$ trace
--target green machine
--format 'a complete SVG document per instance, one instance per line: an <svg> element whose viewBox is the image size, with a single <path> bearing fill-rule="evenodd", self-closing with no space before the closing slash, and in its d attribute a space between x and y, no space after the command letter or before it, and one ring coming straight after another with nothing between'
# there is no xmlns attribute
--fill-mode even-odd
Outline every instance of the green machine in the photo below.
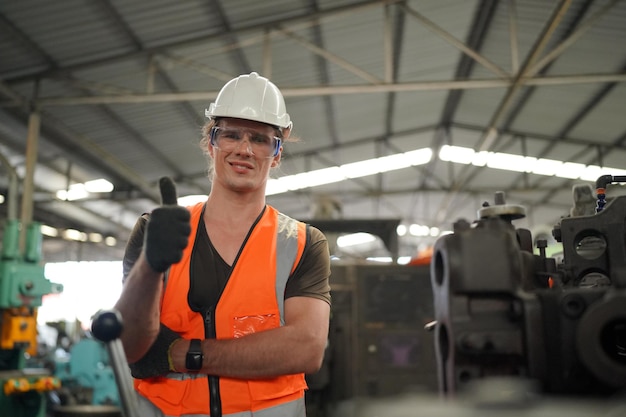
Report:
<svg viewBox="0 0 626 417"><path fill-rule="evenodd" d="M59 379L51 374L49 370L42 368L27 368L27 359L35 355L37 350L37 308L41 306L43 295L62 292L62 285L49 282L45 277L42 262L42 238L39 224L35 222L30 223L25 231L20 231L21 225L18 220L9 219L5 227L0 262L0 406L1 414L14 417L44 417L46 413L46 398L47 392L58 389L60 385ZM23 245L20 245L20 233L25 236Z"/></svg>

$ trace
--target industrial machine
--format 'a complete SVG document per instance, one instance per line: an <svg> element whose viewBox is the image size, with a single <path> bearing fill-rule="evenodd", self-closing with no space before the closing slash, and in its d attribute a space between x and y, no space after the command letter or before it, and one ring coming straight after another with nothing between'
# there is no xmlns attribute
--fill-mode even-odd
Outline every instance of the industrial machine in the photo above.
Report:
<svg viewBox="0 0 626 417"><path fill-rule="evenodd" d="M103 343L89 336L80 340L71 347L68 356L59 358L55 361L54 374L62 383L62 388L56 393L59 397L59 402L65 405L108 405L119 406L120 403L118 389L110 357Z"/></svg>
<svg viewBox="0 0 626 417"><path fill-rule="evenodd" d="M480 378L518 378L530 381L541 394L581 399L615 398L623 394L626 387L626 195L606 200L606 187L613 183L626 182L626 176L604 175L597 180L595 193L597 197L595 213L563 217L553 230L553 237L563 245L563 259L558 261L545 255L546 241L538 240L536 252L532 244L532 236L528 230L514 227L512 222L525 216L525 207L507 204L503 193L496 193L494 205L486 203L478 211L478 220L472 223L462 219L454 223L454 233L439 238L435 244L431 272L436 321L435 340L439 390L445 397L457 397Z"/></svg>
<svg viewBox="0 0 626 417"><path fill-rule="evenodd" d="M425 392L436 393L437 383L433 335L424 329L425 325L433 320L434 316L429 270L429 266L412 266L364 261L332 261L331 269L332 304L328 354L329 402L335 402L353 398L382 398L404 392Z"/></svg>
<svg viewBox="0 0 626 417"><path fill-rule="evenodd" d="M0 409L4 415L16 417L44 417L46 410L46 393L60 387L60 381L44 368L27 368L27 358L36 354L37 348L37 308L41 306L43 295L62 291L62 286L52 283L45 278L41 257L41 241L40 225L34 221L26 226L23 249L20 249L20 229L22 225L16 220L10 218L4 228L3 244L0 262Z"/></svg>
<svg viewBox="0 0 626 417"><path fill-rule="evenodd" d="M416 266L383 263L353 258L342 260L332 258L330 280L332 295L331 316L328 341L321 369L317 373L306 376L309 389L305 394L308 417L323 417L337 414L333 409L345 403L359 402L366 398L386 398L406 391L436 393L437 378L432 334L424 329L424 325L434 319L429 269L427 265ZM332 216L321 216L305 221L324 232L330 241L341 233L365 232L378 236L394 260L398 258L398 236L396 231L401 219L337 219ZM317 211L330 210L326 204ZM333 199L330 211L337 208Z"/></svg>

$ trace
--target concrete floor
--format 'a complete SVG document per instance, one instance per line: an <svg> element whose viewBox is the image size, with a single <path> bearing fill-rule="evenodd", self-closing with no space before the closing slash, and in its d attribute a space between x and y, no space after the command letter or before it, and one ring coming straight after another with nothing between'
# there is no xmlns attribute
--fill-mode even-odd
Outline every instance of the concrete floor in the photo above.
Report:
<svg viewBox="0 0 626 417"><path fill-rule="evenodd" d="M473 389L452 399L443 398L436 393L424 392L409 392L391 396L375 398L354 398L338 401L326 401L323 397L317 398L318 403L308 402L307 417L563 417L626 417L626 396L606 398L582 398L578 396L556 397L538 393L514 380L494 378L494 380L483 381Z"/></svg>

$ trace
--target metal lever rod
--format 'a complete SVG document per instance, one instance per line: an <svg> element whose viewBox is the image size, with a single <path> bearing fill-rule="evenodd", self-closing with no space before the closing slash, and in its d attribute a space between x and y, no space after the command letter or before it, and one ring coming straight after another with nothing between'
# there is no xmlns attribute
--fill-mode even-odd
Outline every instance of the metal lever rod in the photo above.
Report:
<svg viewBox="0 0 626 417"><path fill-rule="evenodd" d="M122 330L122 322L120 313L114 310L100 312L94 320L92 326L92 331L95 337L106 344L106 348L110 356L120 396L123 417L141 417L139 413L137 394L134 389L132 379L121 341L119 338Z"/></svg>

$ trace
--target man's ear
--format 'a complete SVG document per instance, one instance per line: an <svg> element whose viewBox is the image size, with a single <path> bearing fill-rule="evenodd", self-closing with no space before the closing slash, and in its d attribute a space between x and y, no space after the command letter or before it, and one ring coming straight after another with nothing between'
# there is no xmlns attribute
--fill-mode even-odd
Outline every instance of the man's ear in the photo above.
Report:
<svg viewBox="0 0 626 417"><path fill-rule="evenodd" d="M271 165L272 169L273 168L277 167L280 163L283 147L281 146L277 155L273 157Z"/></svg>
<svg viewBox="0 0 626 417"><path fill-rule="evenodd" d="M207 142L207 151L210 156L210 157L214 159L214 146L212 145L210 140L208 141Z"/></svg>

